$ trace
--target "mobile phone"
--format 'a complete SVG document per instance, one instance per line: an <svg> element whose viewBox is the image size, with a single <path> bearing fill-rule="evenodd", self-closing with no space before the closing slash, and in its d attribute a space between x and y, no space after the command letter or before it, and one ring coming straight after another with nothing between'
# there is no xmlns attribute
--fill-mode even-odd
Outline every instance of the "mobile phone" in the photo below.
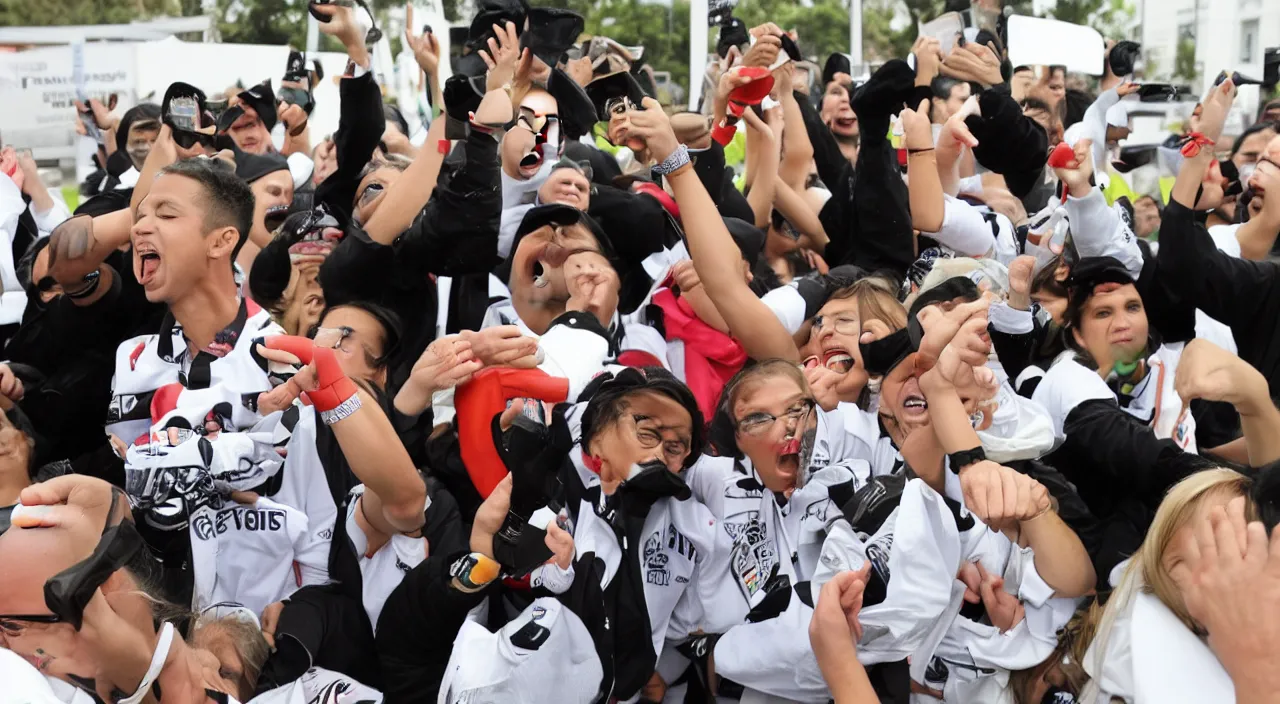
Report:
<svg viewBox="0 0 1280 704"><path fill-rule="evenodd" d="M104 144L104 136L95 121L92 110L87 108L87 101L86 108L78 113L87 135L100 145Z"/></svg>
<svg viewBox="0 0 1280 704"><path fill-rule="evenodd" d="M802 61L803 57L797 44L789 35L784 34L780 37L782 49L791 60L797 62Z"/></svg>
<svg viewBox="0 0 1280 704"><path fill-rule="evenodd" d="M311 100L307 90L291 86L283 86L278 89L277 95L281 101L288 104L306 107L310 104Z"/></svg>

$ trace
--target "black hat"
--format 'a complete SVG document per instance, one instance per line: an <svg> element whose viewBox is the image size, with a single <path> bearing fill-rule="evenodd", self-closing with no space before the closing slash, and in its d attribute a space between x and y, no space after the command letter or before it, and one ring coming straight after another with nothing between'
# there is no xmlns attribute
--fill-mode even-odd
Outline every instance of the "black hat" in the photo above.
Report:
<svg viewBox="0 0 1280 704"><path fill-rule="evenodd" d="M578 13L563 9L542 7L531 7L526 14L526 28L520 38L520 46L522 50L527 48L539 59L551 67L555 67L564 53L572 46L585 27L585 20Z"/></svg>
<svg viewBox="0 0 1280 704"><path fill-rule="evenodd" d="M1129 284L1135 283L1133 276L1119 260L1112 256L1082 258L1071 267L1070 273L1065 283L1069 294L1069 301L1072 306L1080 305L1091 297L1096 287L1106 283Z"/></svg>
<svg viewBox="0 0 1280 704"><path fill-rule="evenodd" d="M765 245L766 235L764 231L750 223L735 217L724 217L723 220L727 229L737 245L744 260L754 267Z"/></svg>
<svg viewBox="0 0 1280 704"><path fill-rule="evenodd" d="M720 25L716 48L717 55L721 58L725 58L730 48L734 46L739 46L749 43L750 39L748 31L742 20L735 17L730 19L729 23Z"/></svg>
<svg viewBox="0 0 1280 704"><path fill-rule="evenodd" d="M852 70L851 61L847 55L840 53L836 53L829 56L824 65L822 77L824 87L832 81L837 73L851 74Z"/></svg>
<svg viewBox="0 0 1280 704"><path fill-rule="evenodd" d="M488 50L487 40L493 36L493 25L503 26L508 22L513 23L518 36L523 32L529 7L525 0L489 0L477 4L477 12L470 26L468 42L476 49Z"/></svg>
<svg viewBox="0 0 1280 704"><path fill-rule="evenodd" d="M271 240L254 259L249 277L250 298L265 308L271 308L282 298L292 275L292 260L289 249L311 234L320 232L327 228L339 228L339 222L322 207L289 214Z"/></svg>
<svg viewBox="0 0 1280 704"><path fill-rule="evenodd" d="M484 73L474 76L456 73L445 81L442 91L444 101L447 139L462 139L466 137L470 122L470 114L478 110L485 92L486 80Z"/></svg>
<svg viewBox="0 0 1280 704"><path fill-rule="evenodd" d="M487 73L487 66L483 59L477 51L473 51L452 60L452 65L455 76L460 75L466 77L477 77L484 79ZM483 90L483 79L481 85Z"/></svg>
<svg viewBox="0 0 1280 704"><path fill-rule="evenodd" d="M135 123L154 122L159 122L161 118L160 106L153 103L140 103L124 113L117 129L116 136L117 152L122 153L127 153L127 143L129 130Z"/></svg>
<svg viewBox="0 0 1280 704"><path fill-rule="evenodd" d="M591 132L593 126L597 121L597 110L584 88L559 68L553 68L546 90L556 99L559 119L568 139L575 139Z"/></svg>
<svg viewBox="0 0 1280 704"><path fill-rule="evenodd" d="M161 104L162 122L175 131L193 132L212 136L216 130L216 126L206 106L206 95L201 89L183 82L174 82L167 89Z"/></svg>
<svg viewBox="0 0 1280 704"><path fill-rule="evenodd" d="M907 314L907 326L873 342L859 344L864 367L871 376L882 376L888 374L918 349L924 334L918 318L920 312L927 306L959 298L975 302L981 295L975 283L966 276L955 276L942 282L919 295L912 304Z"/></svg>
<svg viewBox="0 0 1280 704"><path fill-rule="evenodd" d="M614 266L621 276L622 271L619 267L617 256L611 242L598 222L587 213L569 205L559 204L537 205L526 212L515 233L507 260L502 263L494 273L505 282L510 280L512 262L521 240L528 234L548 225L556 225L565 226L583 223L590 229L600 246L601 252Z"/></svg>
<svg viewBox="0 0 1280 704"><path fill-rule="evenodd" d="M235 155L236 169L236 174L245 181L251 184L266 175L280 170L289 171L288 159L278 153L252 154L238 151Z"/></svg>
<svg viewBox="0 0 1280 704"><path fill-rule="evenodd" d="M645 96L644 92L634 77L629 72L621 71L594 79L586 87L586 93L589 97L595 109L598 122L606 122L610 119L605 107L612 98L627 97L634 105L639 106Z"/></svg>
<svg viewBox="0 0 1280 704"><path fill-rule="evenodd" d="M272 130L277 123L276 100L270 79L247 89L238 94L239 99L245 104L253 108L260 118L268 131Z"/></svg>
<svg viewBox="0 0 1280 704"><path fill-rule="evenodd" d="M651 391L668 397L686 409L692 419L690 453L684 463L685 469L701 457L704 432L704 420L695 396L687 386L668 371L660 367L626 368L597 386L581 418L581 444L585 453L594 434L601 430L601 416L611 417L616 402L621 396L640 391Z"/></svg>

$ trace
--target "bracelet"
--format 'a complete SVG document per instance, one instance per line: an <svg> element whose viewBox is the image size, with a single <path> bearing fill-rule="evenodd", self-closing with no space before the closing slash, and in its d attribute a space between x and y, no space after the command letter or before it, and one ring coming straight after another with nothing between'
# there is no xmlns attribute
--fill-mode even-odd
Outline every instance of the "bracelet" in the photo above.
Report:
<svg viewBox="0 0 1280 704"><path fill-rule="evenodd" d="M95 270L84 276L85 286L74 291L64 291L65 295L69 298L77 300L89 297L95 293L100 283L101 274L100 270Z"/></svg>
<svg viewBox="0 0 1280 704"><path fill-rule="evenodd" d="M911 149L909 148L907 149L908 155L913 155L935 151L935 147L928 147L930 148Z"/></svg>
<svg viewBox="0 0 1280 704"><path fill-rule="evenodd" d="M321 418L326 425L331 426L351 416L363 406L358 395L352 395L348 399L332 409L320 412Z"/></svg>
<svg viewBox="0 0 1280 704"><path fill-rule="evenodd" d="M677 149L659 164L652 168L653 172L659 175L668 175L678 170L691 161L687 146L680 144Z"/></svg>
<svg viewBox="0 0 1280 704"><path fill-rule="evenodd" d="M119 700L117 704L140 704L150 692L152 686L162 671L172 645L174 630L172 623L165 622L160 632L158 641L149 666L138 688L133 695Z"/></svg>
<svg viewBox="0 0 1280 704"><path fill-rule="evenodd" d="M971 449L952 453L947 455L949 466L952 472L958 475L961 469L986 459L985 453L981 445Z"/></svg>

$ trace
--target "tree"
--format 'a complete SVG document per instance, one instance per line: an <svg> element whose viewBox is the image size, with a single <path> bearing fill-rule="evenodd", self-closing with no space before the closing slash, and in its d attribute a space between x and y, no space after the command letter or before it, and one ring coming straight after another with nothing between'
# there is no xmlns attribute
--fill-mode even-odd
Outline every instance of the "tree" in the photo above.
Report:
<svg viewBox="0 0 1280 704"><path fill-rule="evenodd" d="M1105 38L1118 39L1124 37L1126 25L1132 20L1136 9L1125 0L1058 0L1057 5L1048 13L1052 18L1075 24L1090 26L1099 31Z"/></svg>
<svg viewBox="0 0 1280 704"><path fill-rule="evenodd" d="M1183 38L1177 43L1173 73L1173 77L1183 79L1190 82L1194 82L1198 75L1196 64L1196 47L1193 39Z"/></svg>
<svg viewBox="0 0 1280 704"><path fill-rule="evenodd" d="M0 26L41 26L107 24L126 24L132 21L158 15L179 15L183 8L179 0L0 0Z"/></svg>

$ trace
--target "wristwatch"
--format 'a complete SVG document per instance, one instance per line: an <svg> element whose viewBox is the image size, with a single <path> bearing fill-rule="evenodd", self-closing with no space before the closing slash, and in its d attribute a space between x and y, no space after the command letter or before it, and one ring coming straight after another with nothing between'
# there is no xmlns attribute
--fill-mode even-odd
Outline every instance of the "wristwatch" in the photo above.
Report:
<svg viewBox="0 0 1280 704"><path fill-rule="evenodd" d="M450 576L456 580L461 591L470 593L480 590L498 577L500 573L500 567L498 563L484 554L477 552L472 552L461 557L452 564L449 570Z"/></svg>
<svg viewBox="0 0 1280 704"><path fill-rule="evenodd" d="M653 167L652 171L657 174L665 176L678 170L691 162L690 155L687 146L681 144L678 148L661 163Z"/></svg>

